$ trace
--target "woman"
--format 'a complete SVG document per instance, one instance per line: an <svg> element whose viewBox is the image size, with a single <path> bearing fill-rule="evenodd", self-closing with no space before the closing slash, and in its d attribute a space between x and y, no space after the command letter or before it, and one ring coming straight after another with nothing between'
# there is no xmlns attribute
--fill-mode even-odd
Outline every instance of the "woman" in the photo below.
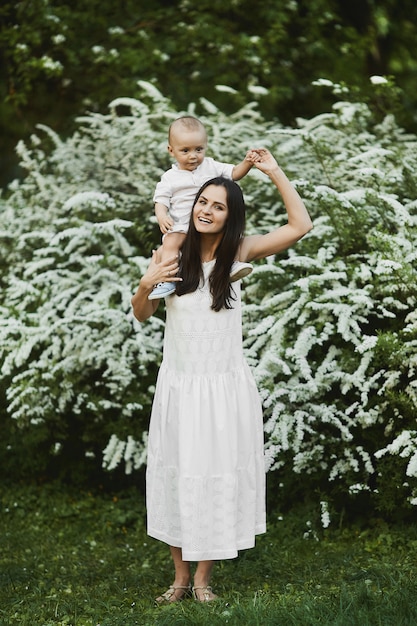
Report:
<svg viewBox="0 0 417 626"><path fill-rule="evenodd" d="M163 359L158 376L149 430L147 480L148 534L169 544L175 568L175 579L169 589L156 599L157 603L180 601L192 591L190 561L197 561L192 590L196 601L206 602L217 598L209 586L214 560L235 558L240 550L255 546L255 535L265 532L265 474L263 456L263 426L261 404L253 377L243 356L240 293L240 282L230 284L229 272L234 259L247 262L281 252L291 246L312 228L312 222L301 198L268 150L259 148L251 153L252 164L268 176L282 196L288 216L287 223L264 235L243 236L245 217L244 199L236 182L221 177L208 181L197 194L181 256L162 261L156 251L132 299L134 314L139 321L145 321L155 312L159 301L147 299L155 284L165 281L177 282L176 294L165 299L167 312Z"/></svg>

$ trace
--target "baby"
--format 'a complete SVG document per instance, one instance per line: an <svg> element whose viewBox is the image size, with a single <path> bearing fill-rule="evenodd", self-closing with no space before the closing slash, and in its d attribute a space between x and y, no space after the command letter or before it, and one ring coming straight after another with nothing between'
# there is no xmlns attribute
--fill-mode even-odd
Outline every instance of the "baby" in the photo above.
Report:
<svg viewBox="0 0 417 626"><path fill-rule="evenodd" d="M190 116L184 116L177 119L170 125L168 139L168 150L170 154L176 161L169 170L164 173L156 187L154 196L155 212L163 236L162 251L162 261L178 254L186 235L193 203L197 192L206 181L218 176L225 176L236 181L244 177L249 171L254 163L245 159L237 165L218 162L211 158L205 156L207 145L207 134L204 126L197 118ZM232 265L230 273L231 282L241 279L251 273L253 268L251 264L235 261ZM165 297L175 292L176 283L165 282L157 285L148 297L151 300Z"/></svg>

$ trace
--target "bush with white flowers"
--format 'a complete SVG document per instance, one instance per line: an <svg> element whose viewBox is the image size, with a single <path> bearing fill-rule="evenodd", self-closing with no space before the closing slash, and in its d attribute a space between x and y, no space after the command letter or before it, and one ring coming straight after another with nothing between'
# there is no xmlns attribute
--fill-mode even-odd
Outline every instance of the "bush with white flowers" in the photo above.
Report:
<svg viewBox="0 0 417 626"><path fill-rule="evenodd" d="M347 498L369 497L380 510L417 505L417 317L416 312L417 199L417 138L405 134L390 115L378 122L364 103L337 102L331 113L300 121L294 130L263 120L252 103L228 117L203 98L186 112L198 115L208 128L210 154L229 163L241 160L249 147L264 145L271 149L305 200L316 227L289 251L255 264L255 271L244 283L244 349L255 374L264 404L267 466L291 494L295 485L308 496L315 492L330 524L331 511ZM55 464L101 465L109 471L123 465L128 474L146 463L146 434L163 337L163 310L142 325L131 316L130 298L160 236L153 218L152 195L155 184L170 162L166 150L168 124L182 113L150 85L143 83L143 99L120 98L110 104L108 115L90 114L79 119L77 132L65 142L43 126L29 144L18 147L26 178L13 184L1 202L0 392L4 398L2 460L26 457L26 466L44 470ZM248 232L263 231L286 221L282 203L265 176L254 170L241 182L248 205Z"/></svg>

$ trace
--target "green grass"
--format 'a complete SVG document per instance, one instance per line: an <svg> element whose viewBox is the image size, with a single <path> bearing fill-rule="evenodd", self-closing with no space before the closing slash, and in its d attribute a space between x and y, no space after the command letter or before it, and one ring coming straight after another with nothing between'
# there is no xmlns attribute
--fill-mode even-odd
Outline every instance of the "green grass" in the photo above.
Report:
<svg viewBox="0 0 417 626"><path fill-rule="evenodd" d="M222 599L209 605L201 605L191 600L165 607L155 607L153 599L171 583L172 570L166 546L146 537L143 495L131 489L114 496L104 493L78 492L55 484L41 487L3 487L0 502L0 624L26 626L155 626L195 625L272 626L401 626L417 624L417 526L391 527L379 520L372 520L366 528L353 527L312 532L304 539L308 510L297 508L282 521L270 521L267 534L258 539L256 548L242 553L238 559L217 563L214 571L213 586Z"/></svg>

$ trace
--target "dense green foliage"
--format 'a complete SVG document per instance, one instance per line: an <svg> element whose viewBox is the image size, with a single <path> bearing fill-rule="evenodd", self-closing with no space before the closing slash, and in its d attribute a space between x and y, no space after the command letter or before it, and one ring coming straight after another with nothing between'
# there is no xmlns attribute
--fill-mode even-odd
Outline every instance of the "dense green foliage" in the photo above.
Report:
<svg viewBox="0 0 417 626"><path fill-rule="evenodd" d="M390 115L381 121L365 103L337 102L332 113L301 121L295 130L265 121L253 102L229 117L205 99L188 110L197 113L208 127L211 155L236 163L251 146L265 144L270 147L305 199L316 227L289 252L259 263L245 283L244 329L245 349L263 398L268 465L279 488L271 492L271 506L289 507L295 499L309 497L322 502L324 527L342 510L369 503L387 515L405 516L417 503L416 354L417 331L416 294L417 207L416 202L417 138L404 132ZM18 151L28 176L11 186L9 199L2 201L0 333L2 432L0 459L9 474L82 477L98 476L102 465L108 470L131 472L144 466L148 420L161 349L164 310L143 325L134 322L129 301L152 248L160 241L150 201L155 182L168 164L166 133L168 122L181 113L151 85L143 82L141 100L116 99L108 115L94 114L80 119L75 133L65 142L45 127ZM283 205L266 177L254 170L242 182L248 206L248 232L263 231L284 222ZM389 84L379 81L374 91L390 90Z"/></svg>
<svg viewBox="0 0 417 626"><path fill-rule="evenodd" d="M61 134L72 132L74 117L85 110L105 112L108 102L119 96L139 97L138 79L152 81L179 109L204 96L229 114L256 97L264 116L290 125L297 116L310 117L329 109L335 98L329 93L312 89L312 80L323 78L357 87L363 96L369 92L369 77L374 74L393 76L402 92L398 114L403 125L416 129L417 62L414 53L416 34L417 6L414 0L393 1L353 0L266 0L255 4L249 0L234 0L228 3L204 0L194 3L189 0L125 0L117 2L110 0L22 0L18 1L4 0L0 8L0 130L3 147L0 164L2 185L17 174L13 150L19 138L27 138L38 123L47 124ZM372 104L383 113L387 103L381 98ZM217 90L216 85L226 85L233 90Z"/></svg>
<svg viewBox="0 0 417 626"><path fill-rule="evenodd" d="M143 504L134 489L116 495L62 490L61 484L42 487L3 489L0 495L0 532L2 549L0 553L0 623L4 626L218 626L226 624L234 626L318 626L414 626L417 622L415 595L417 533L415 525L391 527L378 519L367 519L366 528L359 526L322 531L316 512L298 507L282 520L270 520L267 533L258 539L256 548L241 553L238 559L220 562L215 566L212 583L221 600L209 605L200 605L190 600L174 606L155 607L153 599L173 581L167 546L146 536Z"/></svg>

